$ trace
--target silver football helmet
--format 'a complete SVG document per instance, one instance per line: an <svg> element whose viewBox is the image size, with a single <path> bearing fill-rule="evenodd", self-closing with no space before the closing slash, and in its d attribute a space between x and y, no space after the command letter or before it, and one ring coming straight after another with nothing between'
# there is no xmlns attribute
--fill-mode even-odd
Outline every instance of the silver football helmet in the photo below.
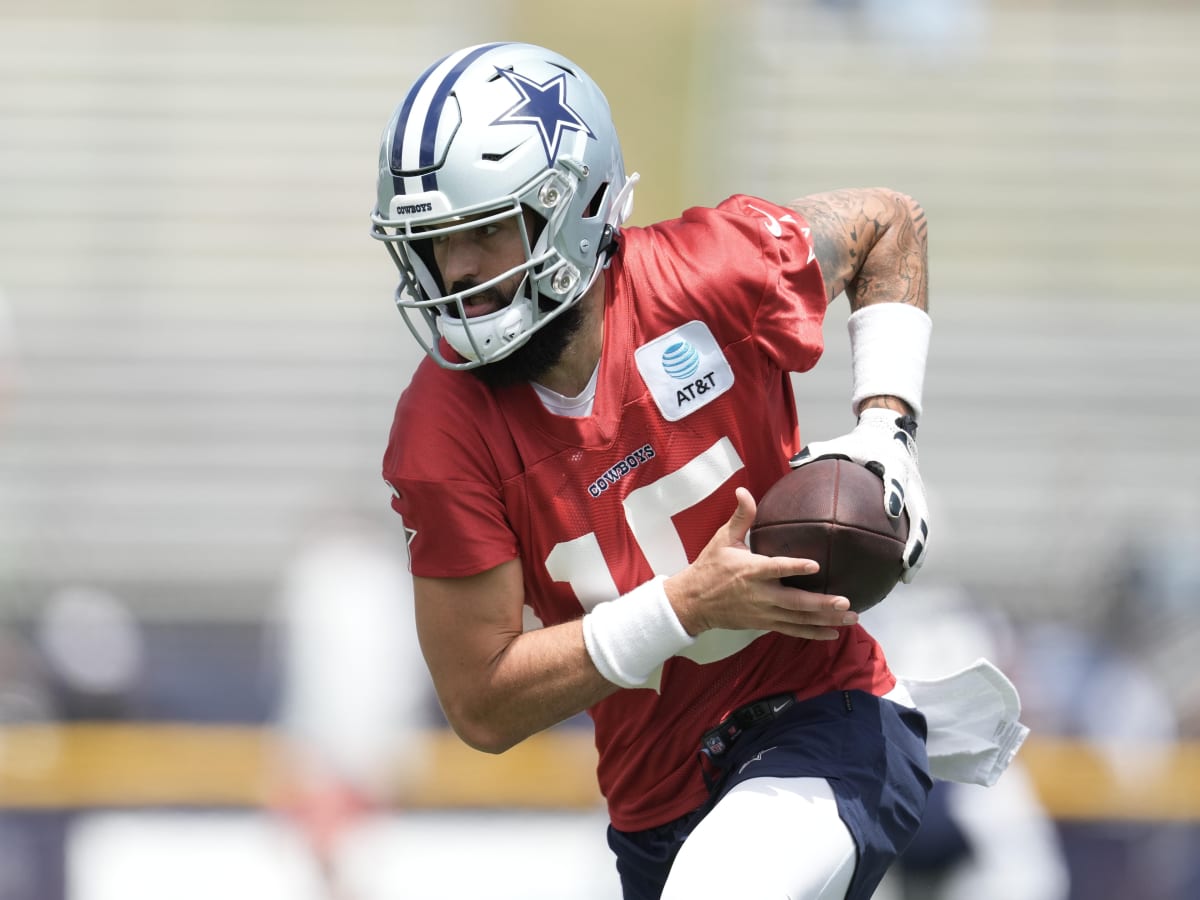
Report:
<svg viewBox="0 0 1200 900"><path fill-rule="evenodd" d="M630 213L636 174L627 177L607 100L592 79L566 58L538 46L519 43L493 43L465 48L436 62L419 77L389 121L381 142L377 205L372 216L373 236L385 243L402 276L394 298L408 326L425 351L445 368L466 369L502 359L523 345L531 335L578 301L591 287L615 249L615 235ZM467 290L448 292L431 254L434 238L509 218L515 218L523 235L525 262ZM522 278L510 305L485 315L467 317L464 301L518 274ZM442 337L463 361L445 355L438 338ZM534 228L527 228L523 210L535 212Z"/></svg>

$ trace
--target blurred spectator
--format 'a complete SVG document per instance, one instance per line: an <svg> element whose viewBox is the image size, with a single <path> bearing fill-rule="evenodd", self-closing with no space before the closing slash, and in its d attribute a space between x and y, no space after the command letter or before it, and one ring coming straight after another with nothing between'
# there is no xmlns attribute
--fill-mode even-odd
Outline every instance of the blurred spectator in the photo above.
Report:
<svg viewBox="0 0 1200 900"><path fill-rule="evenodd" d="M932 54L923 58L925 62L936 61L937 57L962 56L986 38L988 31L988 6L980 0L817 0L817 5L837 12L865 38L881 40L891 47L908 49L917 53Z"/></svg>
<svg viewBox="0 0 1200 900"><path fill-rule="evenodd" d="M403 547L393 546L359 520L335 519L306 541L284 574L278 607L278 644L281 684L278 724L286 755L279 802L281 810L297 824L309 845L330 897L346 897L348 889L339 876L338 863L344 838L377 810L402 797L405 787L420 777L424 762L423 730L429 723L433 694L416 638L411 587Z"/></svg>
<svg viewBox="0 0 1200 900"><path fill-rule="evenodd" d="M1180 732L1169 692L1140 657L1128 653L1112 622L1102 615L1091 628L1076 622L1048 621L1028 624L1022 637L1020 663L1014 668L1023 684L1037 684L1037 692L1030 692L1024 707L1030 727L1043 733L1084 739L1097 748L1107 760L1112 777L1132 782L1153 777L1154 756L1147 756L1148 747L1161 747L1160 763L1165 764L1167 751Z"/></svg>
<svg viewBox="0 0 1200 900"><path fill-rule="evenodd" d="M29 756L23 756L19 759L6 755L4 726L51 722L58 718L58 710L49 672L35 646L16 630L0 626L0 773L21 775L13 767L40 766L39 760ZM54 746L48 742L46 764L53 762Z"/></svg>
<svg viewBox="0 0 1200 900"><path fill-rule="evenodd" d="M1068 868L1057 830L1038 799L1019 756L993 787L936 782L917 836L888 875L877 897L886 900L1064 900L1069 894ZM1010 662L1013 629L1001 614L975 606L962 589L930 585L899 585L883 603L863 615L863 625L880 641L892 669L903 678L932 679L968 666L982 656L1004 668Z"/></svg>
<svg viewBox="0 0 1200 900"><path fill-rule="evenodd" d="M1176 699L1195 695L1194 679L1178 675L1191 671L1195 657L1195 592L1186 591L1188 557L1166 550L1167 542L1155 542L1155 553L1126 552L1112 555L1121 568L1108 573L1109 590L1097 590L1092 604L1076 611L1070 620L1029 623L1022 631L1019 662L1013 669L1019 683L1038 687L1026 693L1026 720L1036 733L1085 741L1106 764L1109 777L1123 795L1136 796L1143 787L1171 778L1182 708ZM1107 900L1135 896L1142 900L1180 900L1195 897L1200 875L1196 851L1198 830L1183 823L1116 816L1110 821L1065 822L1062 829L1073 875L1073 897L1083 900ZM1181 666L1173 672L1164 664Z"/></svg>
<svg viewBox="0 0 1200 900"><path fill-rule="evenodd" d="M40 609L37 624L38 643L51 672L59 696L62 717L69 719L98 719L125 718L131 698L140 683L144 650L141 626L127 606L109 590L87 586L68 586L55 591Z"/></svg>
<svg viewBox="0 0 1200 900"><path fill-rule="evenodd" d="M1140 537L1124 552L1114 555L1122 564L1111 581L1113 596L1102 618L1116 652L1140 662L1159 686L1170 685L1170 689L1161 692L1165 700L1171 702L1181 736L1200 737L1200 677L1179 678L1179 673L1192 671L1200 653L1200 525L1182 521Z"/></svg>

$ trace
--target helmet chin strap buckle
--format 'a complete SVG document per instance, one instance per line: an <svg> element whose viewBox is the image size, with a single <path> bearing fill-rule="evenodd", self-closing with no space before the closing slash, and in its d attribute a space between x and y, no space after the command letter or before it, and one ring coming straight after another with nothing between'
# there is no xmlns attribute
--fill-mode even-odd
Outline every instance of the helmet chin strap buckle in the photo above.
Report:
<svg viewBox="0 0 1200 900"><path fill-rule="evenodd" d="M614 254L617 248L617 242L615 238L616 230L612 224L606 224L603 229L599 243L597 254L598 259L603 258L603 265L607 265L608 262Z"/></svg>
<svg viewBox="0 0 1200 900"><path fill-rule="evenodd" d="M634 172L627 177L610 208L610 220L603 228L597 251L597 258L603 260L602 264L606 265L616 251L618 244L616 237L617 230L632 214L634 189L640 178L640 173Z"/></svg>

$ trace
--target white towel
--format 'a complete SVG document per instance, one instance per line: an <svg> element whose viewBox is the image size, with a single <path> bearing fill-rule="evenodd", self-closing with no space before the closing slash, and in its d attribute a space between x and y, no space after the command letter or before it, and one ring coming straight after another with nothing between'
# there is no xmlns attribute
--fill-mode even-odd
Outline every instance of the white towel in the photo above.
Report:
<svg viewBox="0 0 1200 900"><path fill-rule="evenodd" d="M964 669L939 679L925 680L901 678L892 698L903 704L905 691L915 707L925 715L928 727L927 748L932 776L941 780L992 786L1006 769L1029 733L1029 729L1019 722L1021 707L1018 691L1008 678L988 660L981 658Z"/></svg>

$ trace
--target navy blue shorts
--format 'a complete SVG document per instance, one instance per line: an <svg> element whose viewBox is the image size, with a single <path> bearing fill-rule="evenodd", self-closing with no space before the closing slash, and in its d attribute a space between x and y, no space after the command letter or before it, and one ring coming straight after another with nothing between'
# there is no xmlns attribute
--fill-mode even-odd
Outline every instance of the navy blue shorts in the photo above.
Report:
<svg viewBox="0 0 1200 900"><path fill-rule="evenodd" d="M846 900L869 900L887 869L917 832L932 781L928 773L925 718L918 712L858 690L826 694L794 704L775 719L746 730L722 759L718 769L709 762L697 760L712 781L710 800L697 809L665 825L638 832L623 832L609 826L608 843L616 855L624 900L659 900L672 864L682 844L706 813L735 785L754 777L818 777L828 779L836 798L839 813L855 840L859 854ZM766 748L776 748L740 772L744 764Z"/></svg>

